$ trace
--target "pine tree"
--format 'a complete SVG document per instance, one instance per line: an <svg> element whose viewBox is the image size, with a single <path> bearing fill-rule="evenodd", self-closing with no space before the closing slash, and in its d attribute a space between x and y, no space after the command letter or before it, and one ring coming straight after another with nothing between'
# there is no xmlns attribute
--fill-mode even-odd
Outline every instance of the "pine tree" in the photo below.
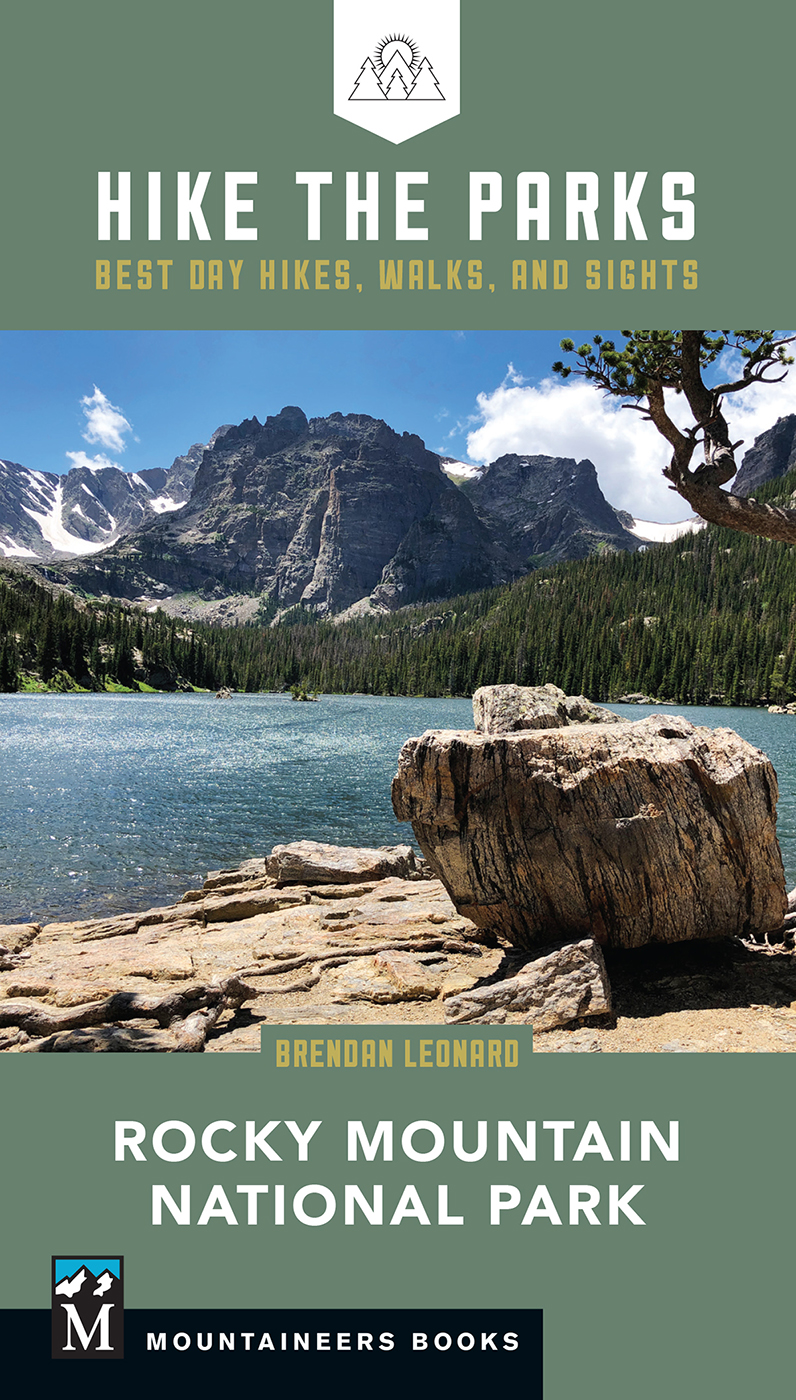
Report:
<svg viewBox="0 0 796 1400"><path fill-rule="evenodd" d="M378 77L372 59L368 57L362 67L358 76L349 100L385 100L385 94Z"/></svg>
<svg viewBox="0 0 796 1400"><path fill-rule="evenodd" d="M400 72L396 69L394 72L387 89L385 95L388 100L406 100L408 95L406 86L403 78Z"/></svg>
<svg viewBox="0 0 796 1400"><path fill-rule="evenodd" d="M0 692L7 693L15 692L19 689L18 658L15 644L10 637L4 636L0 645Z"/></svg>
<svg viewBox="0 0 796 1400"><path fill-rule="evenodd" d="M59 654L58 638L52 614L48 610L44 623L37 650L37 663L41 678L45 683L51 680L55 670Z"/></svg>
<svg viewBox="0 0 796 1400"><path fill-rule="evenodd" d="M445 100L431 65L427 57L424 57L409 93L409 100Z"/></svg>

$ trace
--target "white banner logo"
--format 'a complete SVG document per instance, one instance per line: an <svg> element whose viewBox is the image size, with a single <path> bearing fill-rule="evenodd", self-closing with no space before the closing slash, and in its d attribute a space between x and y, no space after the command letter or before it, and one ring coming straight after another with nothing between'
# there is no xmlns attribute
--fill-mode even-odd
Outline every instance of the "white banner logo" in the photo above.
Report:
<svg viewBox="0 0 796 1400"><path fill-rule="evenodd" d="M392 142L398 144L460 113L459 38L459 0L335 0L334 19L334 113Z"/></svg>

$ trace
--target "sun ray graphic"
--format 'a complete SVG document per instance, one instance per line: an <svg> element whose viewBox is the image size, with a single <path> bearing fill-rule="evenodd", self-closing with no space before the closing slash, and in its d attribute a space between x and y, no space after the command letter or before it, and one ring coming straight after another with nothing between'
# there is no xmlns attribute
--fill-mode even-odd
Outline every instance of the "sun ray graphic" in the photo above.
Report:
<svg viewBox="0 0 796 1400"><path fill-rule="evenodd" d="M390 34L379 42L374 53L374 58L376 66L380 71L384 70L397 52L400 56L413 71L417 69L420 57L420 51L418 46L412 38L405 34Z"/></svg>

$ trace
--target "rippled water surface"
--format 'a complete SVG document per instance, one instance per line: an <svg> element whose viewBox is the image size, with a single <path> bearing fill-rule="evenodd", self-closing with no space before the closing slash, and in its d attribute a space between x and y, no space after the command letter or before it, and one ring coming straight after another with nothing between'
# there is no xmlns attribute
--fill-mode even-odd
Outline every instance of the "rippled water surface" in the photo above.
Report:
<svg viewBox="0 0 796 1400"><path fill-rule="evenodd" d="M396 823L390 801L390 784L404 740L430 727L471 727L471 702L329 696L311 704L293 703L289 697L250 695L221 700L201 695L105 696L1 695L0 706L0 921L78 917L142 907L176 898L212 869L268 852L275 843L306 838L336 843L381 845L411 840L411 828Z"/></svg>
<svg viewBox="0 0 796 1400"><path fill-rule="evenodd" d="M209 696L4 696L0 696L0 923L28 919L77 918L172 900L214 868L267 852L277 842L306 838L342 844L390 844L411 839L411 829L396 822L390 803L390 785L402 742L428 728L470 728L472 712L470 701L324 696L317 704L297 704L282 696L238 696L222 701ZM780 780L779 830L789 887L796 882L796 719L748 709L679 709L696 723L729 726L771 755ZM641 707L616 706L633 719L654 711Z"/></svg>

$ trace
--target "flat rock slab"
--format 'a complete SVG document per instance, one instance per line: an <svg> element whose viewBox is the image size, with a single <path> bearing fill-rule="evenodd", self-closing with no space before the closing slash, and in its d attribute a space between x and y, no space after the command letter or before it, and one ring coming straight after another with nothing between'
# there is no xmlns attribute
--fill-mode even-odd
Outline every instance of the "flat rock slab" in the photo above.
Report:
<svg viewBox="0 0 796 1400"><path fill-rule="evenodd" d="M494 1013L524 1013L523 1020L541 1031L569 1024L584 1017L611 1014L610 988L601 949L593 939L586 939L554 950L528 963L516 975L490 985L448 997L445 1007L446 1023L474 1022Z"/></svg>
<svg viewBox="0 0 796 1400"><path fill-rule="evenodd" d="M281 884L298 884L357 883L366 880L389 877L408 878L416 869L415 853L411 846L372 848L338 847L310 841L301 841L274 847L266 862L267 875Z"/></svg>
<svg viewBox="0 0 796 1400"><path fill-rule="evenodd" d="M305 999L336 965L340 974L320 1003L350 1006L355 1020L357 996L364 1007L393 1004L411 1007L418 1000L438 999L444 987L461 991L492 971L492 962L482 957L483 937L471 922L459 916L439 881L388 877L365 882L276 888L261 870L262 891L220 892L215 875L196 901L117 918L48 925L29 945L29 957L0 973L0 1011L12 1022L32 1006L69 1008L109 997L117 991L148 992L183 986L195 977L209 983L240 973L252 974L262 1002L260 1016L268 1015L276 997L303 1009ZM170 1047L169 1038L81 1034L74 1040L63 1039L52 1049L86 1052ZM19 1049L5 1035L2 1048ZM358 963L346 981L345 968ZM250 1035L256 1042L256 1018Z"/></svg>
<svg viewBox="0 0 796 1400"><path fill-rule="evenodd" d="M310 899L308 891L279 891L272 885L243 892L219 893L213 892L206 896L203 891L191 892L196 898L184 899L178 905L158 907L142 912L101 919L48 923L41 931L41 943L55 939L69 939L77 943L101 941L134 936L146 931L156 933L166 927L172 935L191 928L195 931L207 923L236 922L256 915L294 907Z"/></svg>
<svg viewBox="0 0 796 1400"><path fill-rule="evenodd" d="M76 942L91 942L133 936L146 925L176 924L181 927L201 922L201 909L187 909L182 906L168 906L138 913L121 915L105 918L64 922L52 922L43 927L40 939L42 945L54 939L66 939Z"/></svg>
<svg viewBox="0 0 796 1400"><path fill-rule="evenodd" d="M481 936L473 924L459 915L439 882L414 882L392 879L383 881L346 899L341 898L339 889L333 897L321 899L314 894L312 902L292 912L249 921L236 927L241 935L250 935L253 941L253 957L258 960L279 960L333 954L345 949L371 952L381 944L424 944L457 941L465 952L478 953Z"/></svg>
<svg viewBox="0 0 796 1400"><path fill-rule="evenodd" d="M654 942L758 936L782 927L786 901L783 867L776 835L777 778L767 757L730 730L698 728L679 716L652 716L637 722L526 731L493 737L472 732L432 731L403 745L392 801L399 820L410 821L430 868L440 877L461 915L525 948L592 935L603 945L631 948Z"/></svg>
<svg viewBox="0 0 796 1400"><path fill-rule="evenodd" d="M220 894L211 894L202 901L201 910L204 923L234 922L251 917L257 914L267 914L286 908L293 908L308 901L309 896L306 892L280 891L273 889L261 889L242 893Z"/></svg>

